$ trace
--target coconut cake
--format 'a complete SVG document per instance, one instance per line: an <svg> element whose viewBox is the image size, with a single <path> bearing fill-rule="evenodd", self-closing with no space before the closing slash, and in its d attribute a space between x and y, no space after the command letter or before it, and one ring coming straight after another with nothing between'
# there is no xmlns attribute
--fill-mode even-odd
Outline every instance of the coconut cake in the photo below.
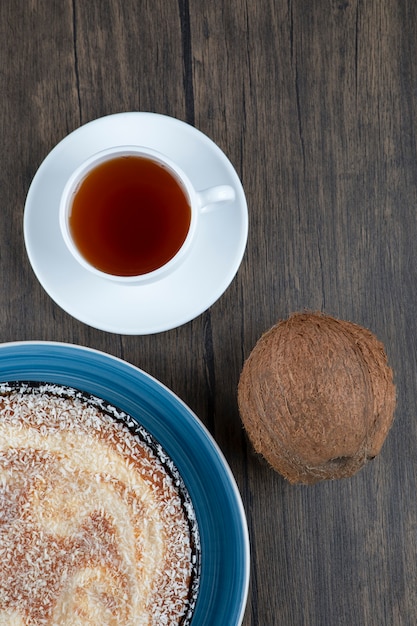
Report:
<svg viewBox="0 0 417 626"><path fill-rule="evenodd" d="M160 445L131 417L99 399L70 388L52 384L8 383L0 385L0 625L67 626L107 625L140 626L186 625L190 622L198 591L199 555L199 537L193 506L178 470Z"/></svg>

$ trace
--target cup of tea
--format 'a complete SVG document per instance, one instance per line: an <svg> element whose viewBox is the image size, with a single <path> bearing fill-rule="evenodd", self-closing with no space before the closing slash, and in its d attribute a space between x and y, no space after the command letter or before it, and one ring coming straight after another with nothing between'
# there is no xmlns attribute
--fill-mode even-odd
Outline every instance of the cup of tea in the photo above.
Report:
<svg viewBox="0 0 417 626"><path fill-rule="evenodd" d="M201 190L196 189L186 174L173 160L153 149L137 146L118 146L100 152L90 157L77 168L67 181L61 197L59 212L61 233L68 249L76 260L85 268L101 277L127 284L155 281L173 271L187 256L196 238L202 213L219 208L223 204L235 200L235 189L229 185L220 185Z"/></svg>

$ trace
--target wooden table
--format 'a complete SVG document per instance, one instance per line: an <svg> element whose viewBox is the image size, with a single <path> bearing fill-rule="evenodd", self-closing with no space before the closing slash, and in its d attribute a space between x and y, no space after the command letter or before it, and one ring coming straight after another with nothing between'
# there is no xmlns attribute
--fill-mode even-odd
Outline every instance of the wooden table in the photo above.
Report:
<svg viewBox="0 0 417 626"><path fill-rule="evenodd" d="M416 337L417 145L415 121L417 117L417 4L411 0L211 0L103 0L99 1L3 0L0 4L0 120L2 148L0 158L0 341L43 340L70 342L102 350L133 363L165 383L195 411L217 440L236 477L246 509L252 547L251 583L244 626L411 626L417 623L417 390ZM152 111L176 117L200 129L218 144L234 164L248 197L250 228L247 249L240 271L224 295L207 311L182 327L155 335L127 336L106 333L78 322L53 303L36 279L25 252L22 224L25 195L38 166L58 141L82 124L104 115L124 111ZM353 478L309 487L290 485L255 455L244 434L237 408L236 389L242 365L261 333L293 311L315 309L367 326L384 342L398 386L396 420L380 456Z"/></svg>

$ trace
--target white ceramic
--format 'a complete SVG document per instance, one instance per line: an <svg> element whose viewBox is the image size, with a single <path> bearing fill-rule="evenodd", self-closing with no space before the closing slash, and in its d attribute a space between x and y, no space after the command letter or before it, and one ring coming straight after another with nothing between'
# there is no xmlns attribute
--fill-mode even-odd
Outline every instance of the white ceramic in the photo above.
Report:
<svg viewBox="0 0 417 626"><path fill-rule="evenodd" d="M64 138L49 154L36 172L27 196L24 215L24 237L29 260L38 279L51 298L68 313L80 321L104 331L122 334L149 334L168 330L188 322L207 310L225 291L233 279L239 267L245 250L248 231L248 217L246 199L240 180L233 166L217 145L199 130L177 119L153 113L129 112L103 117L82 126ZM220 186L232 187L235 198L213 211L211 206L199 214L199 226L187 256L177 269L156 281L143 284L127 285L108 280L89 271L76 260L65 243L60 229L59 210L61 196L69 178L80 165L99 152L125 145L143 146L162 153L184 172L196 190L205 190ZM203 203L210 203L210 193Z"/></svg>
<svg viewBox="0 0 417 626"><path fill-rule="evenodd" d="M196 190L185 172L171 159L159 152L147 147L146 146L114 146L93 155L76 168L69 178L63 190L60 202L59 215L61 234L68 249L78 263L97 276L124 284L134 285L152 282L158 280L177 269L179 263L184 261L201 226L200 213L210 210L224 208L227 203L235 200L235 189L229 185L218 185L202 190ZM191 210L191 220L187 236L182 246L171 260L156 270L144 274L133 276L123 276L105 273L88 262L78 249L71 234L70 219L73 198L79 186L91 170L103 163L115 157L132 156L148 158L168 169L172 175L181 185L186 194Z"/></svg>

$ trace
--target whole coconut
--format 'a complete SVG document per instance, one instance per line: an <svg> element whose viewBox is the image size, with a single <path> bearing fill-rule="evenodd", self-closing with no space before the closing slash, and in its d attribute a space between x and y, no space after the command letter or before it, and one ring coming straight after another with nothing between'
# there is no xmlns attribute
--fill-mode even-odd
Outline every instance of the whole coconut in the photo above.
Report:
<svg viewBox="0 0 417 626"><path fill-rule="evenodd" d="M238 388L238 403L242 421L255 449L279 472L292 483L312 484L325 479L336 479L352 476L369 460L378 454L393 422L396 397L392 371L388 365L383 345L370 331L356 324L319 313L295 313L287 320L280 322L261 337L243 367Z"/></svg>

